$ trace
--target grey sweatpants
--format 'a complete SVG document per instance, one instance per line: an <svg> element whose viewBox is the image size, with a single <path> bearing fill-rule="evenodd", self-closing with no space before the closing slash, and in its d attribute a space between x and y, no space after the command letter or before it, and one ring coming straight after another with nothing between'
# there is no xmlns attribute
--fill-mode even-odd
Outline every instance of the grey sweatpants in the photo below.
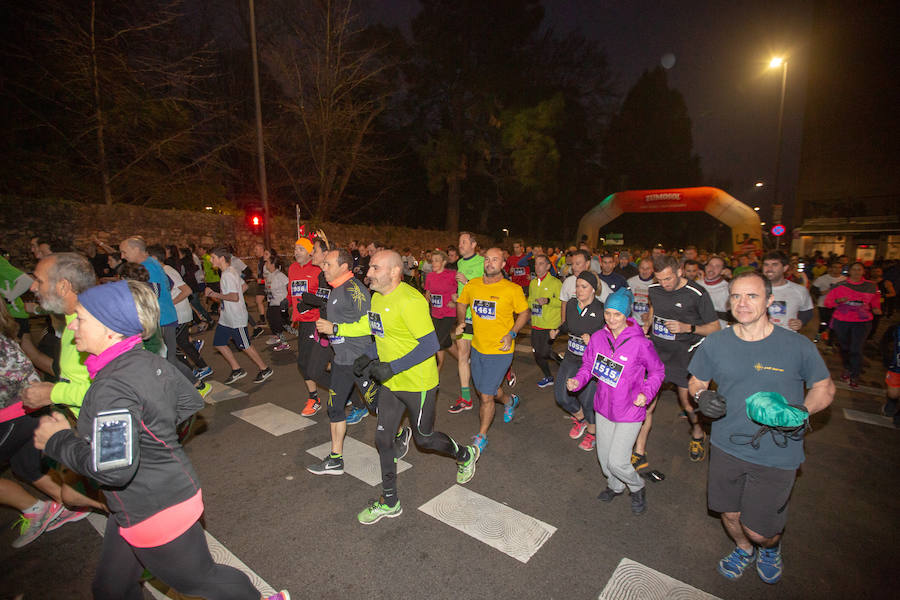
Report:
<svg viewBox="0 0 900 600"><path fill-rule="evenodd" d="M643 488L645 484L631 464L631 455L634 444L641 427L642 422L624 422L620 423L612 422L599 413L595 413L596 417L596 450L603 474L607 477L607 486L616 493L624 492L626 485L631 492L635 492Z"/></svg>

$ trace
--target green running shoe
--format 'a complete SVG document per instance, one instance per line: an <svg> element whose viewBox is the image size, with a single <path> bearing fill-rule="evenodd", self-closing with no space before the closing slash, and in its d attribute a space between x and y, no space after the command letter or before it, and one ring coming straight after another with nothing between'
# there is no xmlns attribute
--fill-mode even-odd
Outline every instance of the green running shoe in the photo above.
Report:
<svg viewBox="0 0 900 600"><path fill-rule="evenodd" d="M373 503L358 514L358 520L361 524L368 525L376 523L383 518L393 518L402 515L402 508L399 502L394 506L390 507L385 504L382 498L373 502Z"/></svg>
<svg viewBox="0 0 900 600"><path fill-rule="evenodd" d="M458 463L458 467L457 480L458 484L464 484L470 481L474 476L476 468L476 463L480 456L480 451L478 447L473 445L467 447L469 454L469 459L463 463Z"/></svg>

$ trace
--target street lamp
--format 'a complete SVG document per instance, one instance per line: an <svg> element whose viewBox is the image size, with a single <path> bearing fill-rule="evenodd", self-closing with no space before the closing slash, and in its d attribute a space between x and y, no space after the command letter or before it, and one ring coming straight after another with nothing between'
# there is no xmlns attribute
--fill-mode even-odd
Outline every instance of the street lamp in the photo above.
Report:
<svg viewBox="0 0 900 600"><path fill-rule="evenodd" d="M508 228L504 228L500 230L503 232L504 232L506 238L508 238L510 233L509 229Z"/></svg>
<svg viewBox="0 0 900 600"><path fill-rule="evenodd" d="M776 223L781 223L782 219L781 213L783 208L779 198L779 185L781 158L783 139L783 119L785 98L788 61L781 57L773 57L769 63L770 68L782 67L782 78L779 109L778 124L778 136L777 140L775 174L773 184L773 216ZM780 237L776 243L776 249L780 244ZM795 219L799 217L796 214Z"/></svg>
<svg viewBox="0 0 900 600"><path fill-rule="evenodd" d="M753 209L753 210L758 212L760 211L760 207L759 206L755 206Z"/></svg>
<svg viewBox="0 0 900 600"><path fill-rule="evenodd" d="M764 185L765 184L761 181L757 181L754 185L758 188L762 188Z"/></svg>

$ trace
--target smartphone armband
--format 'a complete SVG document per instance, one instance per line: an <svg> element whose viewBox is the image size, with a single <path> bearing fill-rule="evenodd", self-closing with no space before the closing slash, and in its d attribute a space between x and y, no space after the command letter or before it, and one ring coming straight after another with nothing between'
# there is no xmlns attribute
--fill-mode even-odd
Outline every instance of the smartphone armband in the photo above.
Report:
<svg viewBox="0 0 900 600"><path fill-rule="evenodd" d="M94 471L99 472L108 471L130 466L132 462L133 428L131 413L125 409L117 409L98 413L94 420L92 450Z"/></svg>

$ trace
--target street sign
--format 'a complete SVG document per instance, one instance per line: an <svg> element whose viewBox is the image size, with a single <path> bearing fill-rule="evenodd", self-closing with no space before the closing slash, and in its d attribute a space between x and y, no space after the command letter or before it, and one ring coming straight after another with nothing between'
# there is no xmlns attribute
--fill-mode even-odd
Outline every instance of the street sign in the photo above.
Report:
<svg viewBox="0 0 900 600"><path fill-rule="evenodd" d="M772 227L770 231L773 236L781 236L785 233L786 229L782 224L776 224L776 225Z"/></svg>

